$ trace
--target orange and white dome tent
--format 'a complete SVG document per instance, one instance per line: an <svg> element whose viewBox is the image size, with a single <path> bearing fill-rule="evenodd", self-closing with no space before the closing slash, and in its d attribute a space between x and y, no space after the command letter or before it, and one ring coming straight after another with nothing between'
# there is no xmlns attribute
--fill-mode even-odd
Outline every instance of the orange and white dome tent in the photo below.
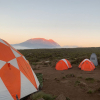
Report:
<svg viewBox="0 0 100 100"><path fill-rule="evenodd" d="M0 40L0 100L17 100L17 98L20 99L34 92L38 91L39 86L39 82L35 74L31 68L29 64L25 58L20 52L15 49L9 44L5 41L1 39Z"/></svg>
<svg viewBox="0 0 100 100"><path fill-rule="evenodd" d="M93 71L95 68L94 64L93 63L93 62L88 59L84 59L79 65L78 67L82 69L80 70L89 71Z"/></svg>
<svg viewBox="0 0 100 100"><path fill-rule="evenodd" d="M58 70L67 70L67 69L72 67L70 63L67 59L61 59L61 60L57 62L55 69Z"/></svg>

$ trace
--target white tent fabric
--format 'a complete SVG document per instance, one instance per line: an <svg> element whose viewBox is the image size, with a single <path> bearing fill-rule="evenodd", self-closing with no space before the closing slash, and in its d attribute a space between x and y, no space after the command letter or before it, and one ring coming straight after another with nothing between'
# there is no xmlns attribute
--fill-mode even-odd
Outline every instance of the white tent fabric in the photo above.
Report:
<svg viewBox="0 0 100 100"><path fill-rule="evenodd" d="M97 55L94 53L92 53L90 57L90 59L93 63L95 66L99 66L98 65Z"/></svg>

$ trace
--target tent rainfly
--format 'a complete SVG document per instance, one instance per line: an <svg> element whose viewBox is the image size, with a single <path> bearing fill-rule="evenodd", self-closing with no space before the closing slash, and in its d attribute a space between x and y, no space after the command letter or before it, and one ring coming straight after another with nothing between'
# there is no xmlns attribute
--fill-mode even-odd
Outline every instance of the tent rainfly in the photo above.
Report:
<svg viewBox="0 0 100 100"><path fill-rule="evenodd" d="M5 41L1 39L0 40L0 100L18 100L28 95L37 91L38 91L39 85L40 84L36 76L31 67L23 55L9 44Z"/></svg>
<svg viewBox="0 0 100 100"><path fill-rule="evenodd" d="M78 67L82 69L80 70L89 71L93 71L95 68L94 64L88 59L84 59L79 65Z"/></svg>
<svg viewBox="0 0 100 100"><path fill-rule="evenodd" d="M93 63L95 66L99 66L98 65L97 55L94 53L92 53L90 57L90 59Z"/></svg>
<svg viewBox="0 0 100 100"><path fill-rule="evenodd" d="M57 62L55 69L58 70L67 70L67 69L72 67L70 63L67 59L61 59L61 60Z"/></svg>

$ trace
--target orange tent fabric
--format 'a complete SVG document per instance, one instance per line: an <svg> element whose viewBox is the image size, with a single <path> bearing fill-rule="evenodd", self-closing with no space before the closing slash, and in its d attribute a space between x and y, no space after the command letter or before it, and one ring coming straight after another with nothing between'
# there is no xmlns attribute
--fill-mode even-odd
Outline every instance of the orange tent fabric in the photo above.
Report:
<svg viewBox="0 0 100 100"><path fill-rule="evenodd" d="M95 67L93 63L94 62L92 62L88 59L84 59L79 65L78 67L82 69L81 70L88 71L92 71L96 68Z"/></svg>
<svg viewBox="0 0 100 100"><path fill-rule="evenodd" d="M67 59L61 59L61 60L57 62L55 69L58 70L67 70L67 69L72 67L70 63Z"/></svg>
<svg viewBox="0 0 100 100"><path fill-rule="evenodd" d="M17 100L16 98L17 96L19 100L20 99L34 92L38 91L39 86L39 82L36 76L31 67L23 55L9 44L5 41L1 39L0 40L0 100Z"/></svg>

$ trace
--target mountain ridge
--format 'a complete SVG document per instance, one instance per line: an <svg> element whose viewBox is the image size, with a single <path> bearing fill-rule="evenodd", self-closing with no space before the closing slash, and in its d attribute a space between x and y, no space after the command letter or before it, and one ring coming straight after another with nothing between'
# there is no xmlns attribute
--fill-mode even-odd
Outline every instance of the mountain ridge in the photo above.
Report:
<svg viewBox="0 0 100 100"><path fill-rule="evenodd" d="M25 41L21 43L16 44L12 44L13 47L17 48L18 46L21 47L21 46L26 49L34 49L47 48L60 48L61 46L53 40L51 39L48 40L44 38L32 38L30 39Z"/></svg>

